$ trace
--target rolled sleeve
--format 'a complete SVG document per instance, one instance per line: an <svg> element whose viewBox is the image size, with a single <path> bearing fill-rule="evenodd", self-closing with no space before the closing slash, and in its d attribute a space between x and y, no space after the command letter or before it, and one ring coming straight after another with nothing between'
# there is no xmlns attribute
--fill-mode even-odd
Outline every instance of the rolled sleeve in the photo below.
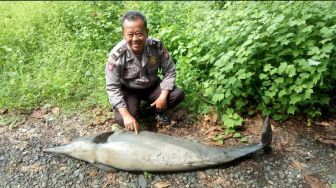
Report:
<svg viewBox="0 0 336 188"><path fill-rule="evenodd" d="M175 65L171 57L165 48L163 48L161 55L161 64L163 76L163 78L160 84L161 89L164 90L168 90L170 91L174 89L175 83L176 74Z"/></svg>
<svg viewBox="0 0 336 188"><path fill-rule="evenodd" d="M120 76L120 66L114 62L112 58L109 57L108 61L106 65L105 71L106 75L106 90L108 95L109 101L114 109L121 108L127 108L126 103L123 97L123 95L121 91L121 85L122 87Z"/></svg>

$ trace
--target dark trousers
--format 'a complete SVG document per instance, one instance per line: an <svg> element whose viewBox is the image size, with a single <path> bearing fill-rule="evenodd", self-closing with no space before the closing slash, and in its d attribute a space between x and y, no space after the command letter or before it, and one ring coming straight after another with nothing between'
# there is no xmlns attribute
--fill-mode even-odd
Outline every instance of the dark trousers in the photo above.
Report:
<svg viewBox="0 0 336 188"><path fill-rule="evenodd" d="M161 92L160 84L159 83L155 84L155 85L145 89L133 89L125 87L124 86L121 90L129 112L131 113L133 117L138 118L140 111L140 104L141 100L147 101L150 105L152 103L160 96ZM184 97L184 93L180 88L176 87L175 86L173 90L169 92L169 94L167 98L167 109L174 107L180 103L183 99ZM114 109L115 121L119 124L123 126L123 119L121 115L117 109Z"/></svg>

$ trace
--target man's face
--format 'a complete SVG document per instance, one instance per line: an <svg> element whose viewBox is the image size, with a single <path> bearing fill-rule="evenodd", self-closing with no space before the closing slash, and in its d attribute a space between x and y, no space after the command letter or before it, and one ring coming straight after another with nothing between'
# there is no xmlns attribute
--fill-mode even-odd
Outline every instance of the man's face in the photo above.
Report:
<svg viewBox="0 0 336 188"><path fill-rule="evenodd" d="M144 25L144 22L139 18L138 18L133 21L125 20L123 24L123 36L126 41L133 52L133 53L137 55L141 54L145 46L147 37L147 31Z"/></svg>

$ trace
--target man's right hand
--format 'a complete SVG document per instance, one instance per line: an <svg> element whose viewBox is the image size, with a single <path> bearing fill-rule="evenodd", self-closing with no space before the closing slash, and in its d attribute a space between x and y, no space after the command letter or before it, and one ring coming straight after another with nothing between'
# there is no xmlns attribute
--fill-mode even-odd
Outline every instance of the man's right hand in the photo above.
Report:
<svg viewBox="0 0 336 188"><path fill-rule="evenodd" d="M136 134L138 134L138 132L140 129L140 127L138 123L135 118L132 115L128 114L130 115L125 115L127 116L123 117L123 120L125 128L126 128L132 131L135 131Z"/></svg>
<svg viewBox="0 0 336 188"><path fill-rule="evenodd" d="M125 128L126 128L132 131L135 131L136 135L140 130L140 127L138 123L134 117L130 114L127 108L119 108L118 110L121 115L123 119L123 121Z"/></svg>

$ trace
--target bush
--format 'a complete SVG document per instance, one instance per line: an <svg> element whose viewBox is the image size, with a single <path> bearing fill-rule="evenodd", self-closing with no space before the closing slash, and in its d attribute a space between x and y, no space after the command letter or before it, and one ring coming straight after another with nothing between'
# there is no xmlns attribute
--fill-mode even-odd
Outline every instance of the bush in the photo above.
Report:
<svg viewBox="0 0 336 188"><path fill-rule="evenodd" d="M201 2L1 2L0 7L1 23L0 48L0 82L0 107L30 108L47 103L77 107L79 105L87 106L94 104L109 106L105 90L105 77L104 70L108 52L121 38L120 18L127 10L140 10L147 16L151 36L161 39L175 60L178 71L177 84L185 90L188 96L183 104L196 112L207 113L210 106L214 106L223 122L223 126L233 128L243 122L241 115L261 112L265 115L271 115L276 119L285 119L300 112L311 118L319 117L323 108L336 108L330 103L335 91L336 73L335 66L336 2Z"/></svg>
<svg viewBox="0 0 336 188"><path fill-rule="evenodd" d="M198 24L204 26L190 34L197 37L187 54L194 57L189 60L199 72L203 72L199 78L204 89L204 96L217 107L218 112L222 112L222 119L227 126L231 127L241 123L241 118L234 115L232 109L241 114L247 112L251 114L256 112L255 108L259 110L265 115L271 115L276 119L285 119L290 115L303 112L310 117L316 117L320 115L322 106L328 106L330 99L335 88L335 57L336 11L334 2L323 3L319 2L292 2L288 3L280 2L270 2L266 3L256 2L239 2L226 4L223 9L212 13L213 17Z"/></svg>

